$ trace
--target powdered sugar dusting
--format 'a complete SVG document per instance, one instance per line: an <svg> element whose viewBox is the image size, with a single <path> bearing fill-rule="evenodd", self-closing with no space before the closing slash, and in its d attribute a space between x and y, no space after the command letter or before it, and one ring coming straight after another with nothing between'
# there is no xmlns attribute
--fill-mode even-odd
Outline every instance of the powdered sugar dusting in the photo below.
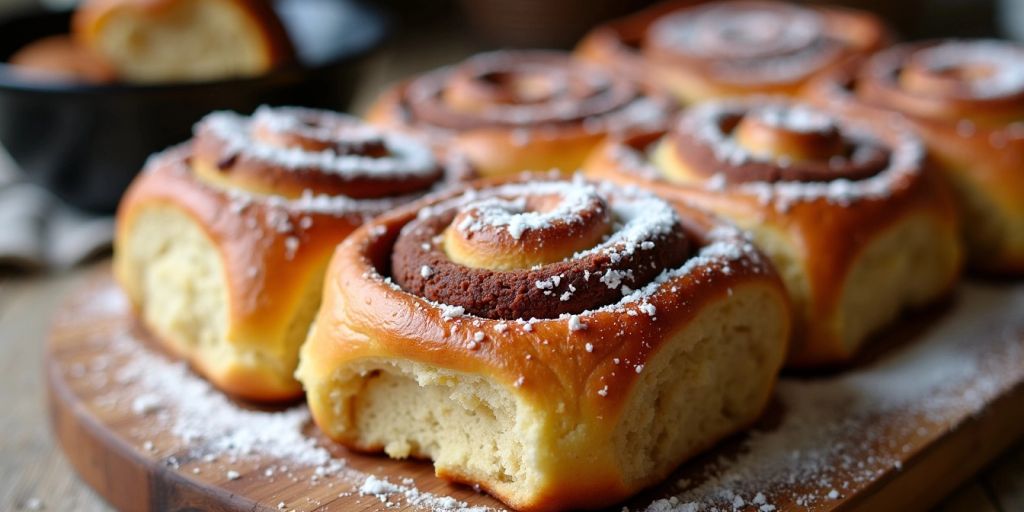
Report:
<svg viewBox="0 0 1024 512"><path fill-rule="evenodd" d="M595 252L603 252L615 259L639 250L653 250L653 241L670 233L678 218L673 208L666 202L636 189L622 190L608 183L593 184L585 181L578 175L571 181L542 181L502 185L489 190L483 197L479 191L470 191L453 200L421 210L420 217L429 216L456 206L469 213L454 228L469 234L488 228L504 228L513 239L519 240L526 231L548 229L557 223L570 224L582 222L581 211L589 206L602 204L601 197L617 195L622 198L609 203L612 215L618 224L613 234L600 244L576 254L572 258L580 258ZM561 199L556 208L545 212L525 211L525 196L556 195ZM544 283L541 287L554 288Z"/></svg>
<svg viewBox="0 0 1024 512"><path fill-rule="evenodd" d="M519 240L526 231L547 229L558 223L572 224L582 222L581 211L600 200L595 188L591 185L565 186L556 181L531 186L529 192L536 194L558 194L559 201L556 207L546 211L526 211L526 200L525 196L499 197L487 197L466 205L464 209L468 214L465 222L458 224L457 229L465 233L477 232L487 228L504 228L513 239Z"/></svg>
<svg viewBox="0 0 1024 512"><path fill-rule="evenodd" d="M819 14L813 10L781 3L717 2L677 11L661 17L648 30L648 42L698 62L703 71L721 80L744 84L755 83L784 83L799 80L829 63L837 54L835 40L830 41L825 31L826 25Z"/></svg>
<svg viewBox="0 0 1024 512"><path fill-rule="evenodd" d="M510 236L517 240L525 231L545 229L557 222L570 224L579 219L578 211L588 205L593 206L596 197L607 200L597 202L610 210L614 230L600 242L589 248L573 254L571 259L581 259L596 254L606 256L614 264L637 252L657 250L658 242L673 234L679 221L675 209L662 199L634 187L621 187L608 182L590 183L577 176L573 181L534 181L526 183L512 183L482 190L471 190L461 195L421 209L416 215L420 220L455 210L473 213L451 223L455 229L468 233L474 233L486 228L512 229ZM582 312L578 315L561 314L556 320L565 321L572 332L585 330L585 317L599 311L634 309L654 318L657 308L647 300L665 283L704 266L726 267L733 262L759 269L764 267L764 261L747 238L736 229L719 228L710 233L710 243L678 269L665 269L654 281L637 283L632 269L611 269L592 272L585 268L579 277L591 286L604 286L622 291L622 299L606 306ZM534 287L562 301L570 300L579 289L567 275L558 274L532 283ZM534 195L558 195L560 202L553 212L508 211L511 206L525 207L524 197ZM444 320L457 322L461 320L476 322L483 319L469 314L462 307L436 302L415 295L418 300L440 311ZM372 269L367 277L381 280L397 292L406 293L388 278ZM521 221L515 217L530 217Z"/></svg>
<svg viewBox="0 0 1024 512"><path fill-rule="evenodd" d="M133 435L161 439L158 443L148 439L140 444L152 456L163 454L165 466L184 473L186 464L193 467L187 472L194 477L207 474L197 464L214 467L210 477L222 481L261 479L270 484L281 478L293 486L302 481L312 489L332 489L332 496L369 495L392 507L403 504L423 510L440 511L484 512L492 508L472 505L449 496L440 496L419 490L412 479L404 478L398 483L353 469L344 458L336 457L315 438L308 435L313 427L308 409L303 404L272 412L247 408L232 401L190 371L185 363L171 361L147 348L137 337L126 315L126 303L119 312L109 312L124 319L112 339L105 339L102 355L89 370L80 372L79 379L96 378L96 371L107 371L106 378L96 382L107 390L98 401L105 407L122 409L146 419ZM291 510L318 510L325 504L320 500L307 498L278 508ZM168 452L166 436L170 436L174 444L185 447ZM115 359L125 362L113 369ZM139 407L139 403L160 405Z"/></svg>
<svg viewBox="0 0 1024 512"><path fill-rule="evenodd" d="M250 117L227 111L212 112L196 125L196 134L208 131L222 139L226 144L228 154L244 153L269 165L289 169L319 168L323 172L355 177L360 176L375 178L385 177L432 176L439 165L428 145L404 135L393 133L385 133L342 114L291 107L270 107L262 106ZM357 144L362 140L379 140L387 146L387 156L376 157L341 153L332 150L312 151L297 147L282 147L265 144L254 138L253 129L256 122L271 130L291 130L308 136L330 140L338 135L329 130L309 127L300 122L300 118L314 114L334 128L349 125L345 132L345 140Z"/></svg>
<svg viewBox="0 0 1024 512"><path fill-rule="evenodd" d="M890 152L887 166L879 172L867 178L856 180L842 178L817 182L786 181L768 182L747 182L736 185L731 190L757 198L760 202L773 205L778 211L786 211L795 204L823 200L836 205L845 206L861 200L869 200L889 197L896 185L921 172L925 156L925 149L921 140L910 131L899 127L904 126L896 118L887 129L893 130L892 142L886 145ZM741 165L748 162L769 162L780 165L769 158L752 153L737 142L731 135L722 130L720 120L727 115L741 115L748 112L750 105L759 105L761 100L711 102L695 106L680 120L677 130L687 133L692 133L711 148L722 165ZM829 123L839 127L845 139L861 143L878 140L870 128L851 121L842 121L810 107L782 102L774 107L764 119L773 120L792 130L821 129ZM622 149L614 154L625 165L642 158L635 150ZM727 185L714 181L713 186L723 190ZM621 155L634 153L630 160L621 160ZM771 113L780 109L789 110L790 114ZM857 159L858 155L855 151L851 158Z"/></svg>
<svg viewBox="0 0 1024 512"><path fill-rule="evenodd" d="M498 51L478 54L457 65L444 67L425 74L411 81L405 91L406 114L422 127L439 135L460 131L468 127L497 126L510 129L510 139L514 145L524 145L536 138L550 137L566 126L577 123L587 133L617 132L662 125L674 109L667 101L645 97L629 81L620 79L604 70L570 58L562 52L532 50L528 51ZM468 109L447 100L449 90L457 88L456 84L490 90L501 88L505 95L503 100L483 103L484 108ZM496 84L486 77L502 76L504 83ZM529 87L516 87L522 83L531 83Z"/></svg>
<svg viewBox="0 0 1024 512"><path fill-rule="evenodd" d="M820 111L805 105L799 104L790 105L775 103L769 103L747 114L756 115L760 121L769 126L800 133L808 133L823 132L835 129L836 125L832 117Z"/></svg>
<svg viewBox="0 0 1024 512"><path fill-rule="evenodd" d="M922 64L930 73L943 74L959 70L984 68L984 73L963 73L964 83L973 97L984 99L1024 93L1024 47L1007 41L991 40L953 40L919 50L914 54L914 59Z"/></svg>

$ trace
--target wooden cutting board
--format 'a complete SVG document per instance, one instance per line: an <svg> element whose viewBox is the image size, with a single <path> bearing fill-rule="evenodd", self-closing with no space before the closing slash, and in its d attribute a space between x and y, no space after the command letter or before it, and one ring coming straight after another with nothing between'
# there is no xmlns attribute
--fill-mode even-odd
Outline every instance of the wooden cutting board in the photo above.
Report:
<svg viewBox="0 0 1024 512"><path fill-rule="evenodd" d="M708 510L913 510L929 508L1024 433L1024 284L966 283L947 304L902 323L874 343L863 360L845 371L784 376L772 406L754 430L738 435L680 469L669 481L622 505L632 510L677 511ZM331 444L316 432L302 403L262 410L224 398L181 364L165 357L139 327L106 269L68 300L55 320L46 357L52 428L79 475L117 508L125 510L504 510L499 502L468 487L451 485L434 477L430 463L356 454Z"/></svg>

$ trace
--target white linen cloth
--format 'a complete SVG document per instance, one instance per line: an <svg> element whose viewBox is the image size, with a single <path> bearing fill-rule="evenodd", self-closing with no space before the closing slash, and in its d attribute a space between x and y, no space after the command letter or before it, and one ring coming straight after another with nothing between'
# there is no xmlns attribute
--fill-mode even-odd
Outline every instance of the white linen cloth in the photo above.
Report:
<svg viewBox="0 0 1024 512"><path fill-rule="evenodd" d="M109 249L113 234L113 219L108 216L91 215L71 207L38 185L25 181L5 150L0 147L0 268L10 268L30 270L41 269L61 269L71 267Z"/></svg>

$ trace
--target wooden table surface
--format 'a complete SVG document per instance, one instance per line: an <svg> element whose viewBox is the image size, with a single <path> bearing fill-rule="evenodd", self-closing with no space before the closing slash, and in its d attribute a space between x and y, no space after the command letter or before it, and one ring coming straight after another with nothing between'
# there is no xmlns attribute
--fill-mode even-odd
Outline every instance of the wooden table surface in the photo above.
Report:
<svg viewBox="0 0 1024 512"><path fill-rule="evenodd" d="M18 274L0 269L0 405L6 409L0 417L0 511L36 510L85 512L109 510L109 506L78 479L54 443L48 425L43 385L42 360L48 326L53 313L69 290L80 284L95 264L68 271L53 273ZM454 60L475 50L474 45L467 41L424 34L404 37L370 61L365 80L356 101L356 110L366 106L383 85L396 78ZM1024 443L1004 455L963 487L955 490L935 489L935 493L951 493L939 510L971 512L1024 512Z"/></svg>

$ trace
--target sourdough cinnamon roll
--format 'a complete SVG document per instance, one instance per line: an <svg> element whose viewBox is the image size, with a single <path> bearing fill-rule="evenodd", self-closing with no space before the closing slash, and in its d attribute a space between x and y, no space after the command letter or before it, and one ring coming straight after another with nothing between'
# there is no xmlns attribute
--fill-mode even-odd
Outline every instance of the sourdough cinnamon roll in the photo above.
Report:
<svg viewBox="0 0 1024 512"><path fill-rule="evenodd" d="M887 39L887 30L880 20L868 13L834 7L805 7L785 2L740 0L702 3L686 0L658 5L649 10L597 28L584 38L576 52L581 58L632 77L636 80L668 91L685 104L716 98L761 94L795 95L808 80L842 66L852 58L865 55L882 47Z"/></svg>
<svg viewBox="0 0 1024 512"><path fill-rule="evenodd" d="M694 107L669 131L610 141L596 152L587 166L594 176L643 186L709 208L751 230L761 247L769 254L785 280L798 314L797 337L789 357L790 365L805 366L844 362L853 356L868 336L896 318L903 309L932 301L950 289L958 276L961 254L956 234L957 222L951 198L942 183L929 173L923 143L895 116L843 115L778 98L756 98L740 101L714 102Z"/></svg>
<svg viewBox="0 0 1024 512"><path fill-rule="evenodd" d="M299 348L320 301L321 279L330 255L341 240L367 219L471 173L458 157L435 154L426 144L407 136L383 132L345 115L305 109L260 107L251 117L229 112L212 113L196 125L193 141L153 156L125 196L118 210L114 265L117 278L152 333L169 350L189 360L196 369L222 390L252 400L283 400L301 395L301 387L293 378Z"/></svg>
<svg viewBox="0 0 1024 512"><path fill-rule="evenodd" d="M675 205L641 191L606 184L533 178L534 182L492 182L388 213L357 230L336 252L325 279L324 304L302 351L298 377L303 382L315 421L332 438L356 450L384 451L391 456L432 458L439 477L481 486L517 510L558 510L609 505L663 478L679 463L754 420L765 406L786 350L791 315L784 289L768 262L740 231L688 206Z"/></svg>
<svg viewBox="0 0 1024 512"><path fill-rule="evenodd" d="M950 40L901 45L880 53L868 61L858 75L834 75L817 80L808 87L807 95L813 101L827 105L840 104L894 111L905 115L926 141L938 167L953 185L966 218L963 231L971 265L983 271L1024 276L1024 173L1020 172L1024 164L1024 46L1004 41L954 41Z"/></svg>
<svg viewBox="0 0 1024 512"><path fill-rule="evenodd" d="M482 175L505 175L526 170L545 171L556 168L573 172L605 134L663 125L673 109L665 99L647 97L631 82L573 59L567 54L550 51L500 51L476 55L459 64L434 71L399 84L383 95L371 109L367 118L373 123L421 133L463 151Z"/></svg>

